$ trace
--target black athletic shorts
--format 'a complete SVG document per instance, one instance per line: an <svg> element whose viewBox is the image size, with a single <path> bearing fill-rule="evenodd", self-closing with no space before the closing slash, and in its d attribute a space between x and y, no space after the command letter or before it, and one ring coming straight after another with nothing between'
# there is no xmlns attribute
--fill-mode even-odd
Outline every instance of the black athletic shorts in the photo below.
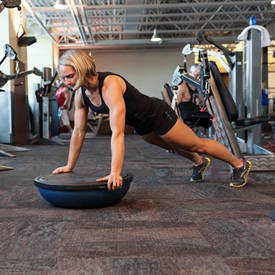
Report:
<svg viewBox="0 0 275 275"><path fill-rule="evenodd" d="M143 127L136 127L134 126L135 131L140 135L144 135L148 134L152 132L156 132L157 134L162 135L166 134L175 124L177 122L178 118L176 114L172 108L165 102L157 98L152 98L152 107L150 111L150 114L147 115L145 124L144 122L142 126Z"/></svg>

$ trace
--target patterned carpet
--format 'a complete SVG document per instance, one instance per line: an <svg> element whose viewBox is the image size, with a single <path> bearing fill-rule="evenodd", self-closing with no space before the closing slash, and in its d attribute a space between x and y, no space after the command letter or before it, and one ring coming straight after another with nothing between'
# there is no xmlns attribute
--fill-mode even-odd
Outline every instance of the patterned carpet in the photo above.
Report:
<svg viewBox="0 0 275 275"><path fill-rule="evenodd" d="M126 150L124 170L134 174L134 180L130 189L122 201L115 206L99 209L77 210L56 208L43 200L33 183L35 176L48 174L55 168L66 163L68 145L38 145L26 146L32 151L16 152L16 158L0 157L0 165L13 166L14 170L0 172L0 274L52 275L57 274L71 275L88 274L115 274L119 275L130 274L170 274L275 274L275 223L268 217L275 206L275 172L251 173L247 186L242 189L233 189L229 187L230 173L228 165L213 158L205 177L205 183L189 183L191 163L176 154L168 153L161 149L147 144L135 135L126 136ZM108 135L86 140L75 172L89 174L94 178L94 171L108 171L110 163L110 145Z"/></svg>

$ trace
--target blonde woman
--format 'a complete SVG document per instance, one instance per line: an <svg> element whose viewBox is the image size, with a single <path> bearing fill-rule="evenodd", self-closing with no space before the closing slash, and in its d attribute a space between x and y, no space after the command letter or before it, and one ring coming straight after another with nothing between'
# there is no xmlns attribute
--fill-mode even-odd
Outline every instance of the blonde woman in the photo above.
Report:
<svg viewBox="0 0 275 275"><path fill-rule="evenodd" d="M53 174L71 172L76 164L84 140L88 108L98 113L108 113L110 120L110 127L112 132L111 139L111 152L112 154L110 172L104 177L97 180L100 181L107 180L108 190L114 189L122 187L122 179L121 174L124 158L124 129L126 123L132 126L136 131L145 141L163 148L167 150L172 150L187 158L193 162L193 172L190 181L199 181L203 180L205 170L210 165L210 159L202 156L199 154L206 154L229 163L234 168L230 185L234 187L242 187L246 184L248 174L251 168L251 163L238 158L229 151L221 144L214 140L202 139L196 136L192 130L180 120L168 104L156 98L149 97L141 93L134 87L123 77L114 73L106 72L97 72L95 63L92 57L83 51L73 50L64 53L59 62L58 67L58 72L60 77L66 85L70 86L76 91L75 100L75 108L74 127L70 143L69 153L67 165L54 169Z"/></svg>

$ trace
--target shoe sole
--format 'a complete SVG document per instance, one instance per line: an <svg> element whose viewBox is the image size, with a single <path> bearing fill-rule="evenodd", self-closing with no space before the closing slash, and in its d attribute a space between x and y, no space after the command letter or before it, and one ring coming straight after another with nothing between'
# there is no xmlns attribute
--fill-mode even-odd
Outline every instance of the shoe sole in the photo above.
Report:
<svg viewBox="0 0 275 275"><path fill-rule="evenodd" d="M250 165L249 166L248 169L245 175L245 179L243 183L240 185L235 185L231 183L230 182L230 187L240 188L244 187L247 183L248 175L252 167L252 163L249 161L246 162Z"/></svg>
<svg viewBox="0 0 275 275"><path fill-rule="evenodd" d="M190 182L200 182L204 180L204 173L209 166L211 162L211 160L209 158L205 157L205 160L207 160L207 162L206 166L202 169L201 174L202 174L202 178L197 180L190 179Z"/></svg>

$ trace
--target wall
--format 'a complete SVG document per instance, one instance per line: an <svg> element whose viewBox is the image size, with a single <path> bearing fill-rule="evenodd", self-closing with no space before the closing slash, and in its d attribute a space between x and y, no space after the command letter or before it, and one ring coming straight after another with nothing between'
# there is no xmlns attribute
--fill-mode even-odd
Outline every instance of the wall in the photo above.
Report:
<svg viewBox="0 0 275 275"><path fill-rule="evenodd" d="M27 47L28 63L28 70L32 70L34 66L35 67L42 71L43 66L44 67L50 67L52 70L52 74L53 72L53 41L47 36L37 36L37 42ZM40 77L33 74L29 75L28 76L28 90L29 102L31 106L35 100L36 101L34 93L33 85L36 83L40 83L41 82L41 78Z"/></svg>
<svg viewBox="0 0 275 275"><path fill-rule="evenodd" d="M1 116L0 142L13 143L16 145L25 145L27 140L26 135L27 120L25 91L26 83L22 84L22 78L6 82L8 83L1 88L6 92L0 92L0 118ZM10 9L5 8L1 13L0 18L0 24L2 27L0 41L1 48L4 49L4 44L9 44L16 51L18 59L21 61L20 68L24 70L24 64L26 64L26 50L18 47L16 36L19 25L25 26L24 12L22 9L22 15L16 8ZM3 64L1 66L1 71L8 75L16 73L17 63L7 57ZM4 50L1 50L1 60L4 56Z"/></svg>
<svg viewBox="0 0 275 275"><path fill-rule="evenodd" d="M154 49L118 50L92 51L92 56L95 58L97 66L97 71L111 71L120 74L128 80L133 85L143 93L147 95L161 98L161 90L166 82L170 84L173 73L177 65L183 63L183 56L181 53L182 48L172 48L167 49ZM193 60L190 55L190 60Z"/></svg>
<svg viewBox="0 0 275 275"><path fill-rule="evenodd" d="M26 19L25 21L25 11L23 6L21 12L20 10L19 12L17 8L8 9L9 13L9 44L13 47L17 54L19 60L25 64L27 67L27 54L26 47L20 47L18 46L17 37L17 33L19 29L20 25L24 27L25 30ZM14 70L14 66L11 66L11 71L12 73L16 73ZM26 81L25 83L25 87L27 85Z"/></svg>
<svg viewBox="0 0 275 275"><path fill-rule="evenodd" d="M8 9L4 8L6 9L2 10L0 17L0 25L2 26L6 26L4 29L3 27L1 31L0 42L0 59L1 61L4 56L4 44L9 44L10 41L9 40L9 16ZM8 74L12 73L11 72L10 65L10 59L8 58L6 58L4 62L2 64L0 69L3 73ZM11 83L10 81L6 83L1 89L10 91L11 89Z"/></svg>

